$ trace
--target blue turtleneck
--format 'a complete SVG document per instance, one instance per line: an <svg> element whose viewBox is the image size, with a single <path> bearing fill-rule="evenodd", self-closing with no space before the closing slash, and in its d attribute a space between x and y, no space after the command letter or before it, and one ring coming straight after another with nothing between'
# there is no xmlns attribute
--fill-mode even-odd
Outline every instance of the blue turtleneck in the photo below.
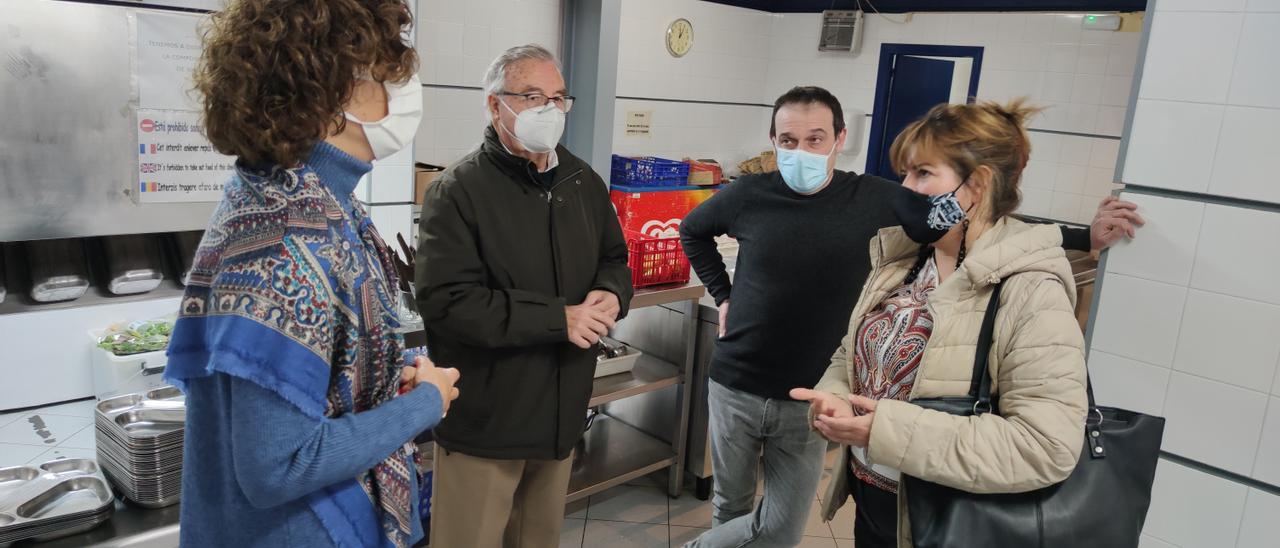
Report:
<svg viewBox="0 0 1280 548"><path fill-rule="evenodd" d="M362 177L372 171L372 164L356 158L327 142L321 140L313 149L306 164L318 175L321 181L330 191L349 214L351 209L354 190Z"/></svg>

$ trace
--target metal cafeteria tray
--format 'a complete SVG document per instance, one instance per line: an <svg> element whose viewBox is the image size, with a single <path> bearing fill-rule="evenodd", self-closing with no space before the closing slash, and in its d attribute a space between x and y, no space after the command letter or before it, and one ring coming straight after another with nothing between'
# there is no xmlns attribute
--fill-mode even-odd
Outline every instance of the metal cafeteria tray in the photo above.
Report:
<svg viewBox="0 0 1280 548"><path fill-rule="evenodd" d="M174 387L162 387L142 393L121 396L100 401L96 407L95 426L99 461L106 476L126 498L143 507L158 508L177 503L180 499L185 427L185 396Z"/></svg>
<svg viewBox="0 0 1280 548"><path fill-rule="evenodd" d="M114 496L100 468L93 459L61 459L44 463L37 467L21 466L0 469L0 543L29 538L45 540L90 529L110 518L114 508Z"/></svg>
<svg viewBox="0 0 1280 548"><path fill-rule="evenodd" d="M163 387L140 394L133 394L106 399L96 405L96 420L118 439L130 445L144 446L148 448L180 441L185 428L185 397L175 387Z"/></svg>

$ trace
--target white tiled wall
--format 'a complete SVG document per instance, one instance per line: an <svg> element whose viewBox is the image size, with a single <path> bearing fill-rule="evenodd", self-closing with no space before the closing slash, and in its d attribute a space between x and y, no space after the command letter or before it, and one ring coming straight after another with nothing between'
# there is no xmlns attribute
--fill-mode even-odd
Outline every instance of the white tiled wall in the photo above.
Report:
<svg viewBox="0 0 1280 548"><path fill-rule="evenodd" d="M1252 488L1163 459L1158 468L1149 512L1140 548L1272 548L1280 537L1280 497L1256 488Z"/></svg>
<svg viewBox="0 0 1280 548"><path fill-rule="evenodd" d="M424 84L479 88L482 84L483 74L492 60L509 47L532 43L544 46L559 56L561 38L561 4L559 0L418 0L420 30L417 37L418 51L421 59L420 76ZM483 92L473 89L428 88L424 89L424 116L415 147L417 160L446 167L474 149L482 139L484 128L487 124Z"/></svg>
<svg viewBox="0 0 1280 548"><path fill-rule="evenodd" d="M1273 485L1280 485L1280 399L1274 391L1268 402L1268 412L1263 424L1263 433L1258 452L1254 465L1253 476L1258 479Z"/></svg>
<svg viewBox="0 0 1280 548"><path fill-rule="evenodd" d="M558 54L561 34L561 5L559 0L418 0L420 27L417 43L421 61L420 77L424 83L464 86L478 86L488 65L498 54L512 46L533 43L539 44Z"/></svg>
<svg viewBox="0 0 1280 548"><path fill-rule="evenodd" d="M744 104L736 105L618 99L615 113L614 152L623 155L650 155L673 159L688 157L716 159L732 174L738 163L772 147L767 136L770 110L759 106L769 60L769 46L775 15L764 12L693 0L655 0L643 2L623 1L619 46L617 96L651 98ZM679 18L686 18L694 25L694 46L685 57L671 57L665 46L665 32L670 23ZM625 135L626 114L631 111L652 112L652 134L646 137Z"/></svg>
<svg viewBox="0 0 1280 548"><path fill-rule="evenodd" d="M869 114L872 110L881 43L904 43L979 46L986 48L978 96L998 100L1025 95L1049 110L1032 124L1034 128L1119 137L1137 57L1138 33L1083 31L1079 14L915 14L907 25L867 16L862 53L854 55L816 51L821 20L817 14L773 14L696 0L623 1L617 89L618 96L767 105L793 85L821 85L836 94L847 109ZM419 0L423 20L418 42L423 61L422 77L426 83L477 86L487 62L508 46L534 41L556 49L559 45L559 3L554 0ZM767 107L619 100L615 117L614 151L620 154L715 158L733 173L738 162L770 148L767 133L770 111ZM1111 192L1118 140L1036 132L1024 190L1024 214L1088 223L1100 199ZM426 113L417 146L417 160L447 165L474 148L484 124L481 91L428 88ZM688 18L695 26L694 48L683 58L670 57L664 45L665 28L676 18ZM627 137L621 129L629 109L653 112L654 128L651 137ZM842 170L865 171L869 118L855 128L860 146L837 161Z"/></svg>
<svg viewBox="0 0 1280 548"><path fill-rule="evenodd" d="M1280 497L1257 489L1250 489L1246 499L1246 503L1237 546L1241 548L1257 548L1274 547L1280 537L1280 520L1275 519L1280 515Z"/></svg>
<svg viewBox="0 0 1280 548"><path fill-rule="evenodd" d="M769 47L775 16L769 13L694 0L623 1L619 45L617 94L621 96L665 98L746 103L760 103L769 60ZM665 33L670 23L679 18L686 18L694 25L694 45L688 54L680 58L670 56L665 47Z"/></svg>
<svg viewBox="0 0 1280 548"><path fill-rule="evenodd" d="M1092 218L1098 202L1113 190L1114 166L1127 105L1137 57L1139 32L1083 31L1080 14L1018 13L915 13L905 25L870 15L865 18L865 35L859 55L816 51L820 19L818 14L788 14L775 18L765 103L798 83L812 84L830 88L846 106L872 112L880 48L883 43L930 44L984 47L984 58L979 80L978 98L997 100L1025 97L1048 109L1030 124L1035 129L1108 136L1112 139L1043 133L1034 133L1032 158L1023 183L1024 203L1021 212L1029 215L1086 223ZM840 166L860 172L865 169L865 153L843 160Z"/></svg>
<svg viewBox="0 0 1280 548"><path fill-rule="evenodd" d="M1172 375L1166 397L1165 414L1167 421L1163 449L1238 474L1247 475L1251 473L1259 445L1268 399L1266 394L1175 371Z"/></svg>
<svg viewBox="0 0 1280 548"><path fill-rule="evenodd" d="M483 139L484 129L489 123L484 102L485 94L480 90L436 88L426 87L424 91L424 114L416 142L416 160L422 162L447 167L475 149Z"/></svg>
<svg viewBox="0 0 1280 548"><path fill-rule="evenodd" d="M1143 533L1164 544L1156 543L1151 546L1171 546L1177 548L1217 548L1237 546L1241 520L1246 504L1249 488L1167 460L1161 460L1157 469L1151 504Z"/></svg>
<svg viewBox="0 0 1280 548"><path fill-rule="evenodd" d="M1090 365L1100 401L1167 417L1163 450L1212 467L1280 487L1280 287L1274 282L1280 259L1267 250L1280 238L1280 195L1268 174L1279 144L1274 129L1280 121L1280 59L1273 31L1280 23L1277 2L1248 0L1213 2L1157 1L1132 128L1124 158L1124 184L1205 194L1211 197L1159 197L1139 191L1126 193L1149 221L1134 242L1119 245L1108 255L1090 353ZM1161 461L1143 546L1177 547L1275 546L1280 534L1280 497L1220 475ZM1232 200L1239 198L1265 203L1261 207Z"/></svg>
<svg viewBox="0 0 1280 548"><path fill-rule="evenodd" d="M715 159L731 172L736 172L736 165L746 159L757 155L772 146L768 138L769 110L754 106L734 106L619 99L616 104L615 125L613 140L615 153L629 156L646 155L674 159L685 157ZM652 111L650 136L627 136L625 132L626 113L632 111Z"/></svg>
<svg viewBox="0 0 1280 548"><path fill-rule="evenodd" d="M1280 61L1274 52L1280 51L1280 39L1274 31L1280 24L1280 14L1260 12L1272 8L1274 2L1229 3L1173 2L1189 11L1167 11L1161 1L1156 12L1140 89L1129 159L1126 163L1124 179L1150 186L1280 203L1280 190L1267 175L1265 158L1280 147L1280 140L1274 129L1280 121ZM1240 12L1244 5L1259 12ZM1216 12L1190 10L1220 9Z"/></svg>
<svg viewBox="0 0 1280 548"><path fill-rule="evenodd" d="M1272 471L1267 463L1280 457L1268 444L1280 437L1280 419L1266 420L1280 360L1280 292L1275 292L1270 273L1280 266L1270 253L1260 253L1250 242L1280 239L1280 213L1126 192L1122 197L1138 203L1149 222L1135 241L1118 245L1108 256L1092 341L1090 363L1095 372L1100 400L1146 412L1160 412L1168 417L1164 449L1245 476Z"/></svg>

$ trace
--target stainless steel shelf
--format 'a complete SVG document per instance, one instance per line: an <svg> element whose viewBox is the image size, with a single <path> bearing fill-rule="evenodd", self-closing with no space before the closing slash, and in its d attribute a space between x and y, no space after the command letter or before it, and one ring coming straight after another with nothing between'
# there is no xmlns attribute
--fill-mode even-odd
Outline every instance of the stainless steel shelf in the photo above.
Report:
<svg viewBox="0 0 1280 548"><path fill-rule="evenodd" d="M637 361L632 371L596 378L593 383L593 389L589 407L594 407L633 396L666 388L681 383L682 377L680 367L644 353Z"/></svg>
<svg viewBox="0 0 1280 548"><path fill-rule="evenodd" d="M630 309L635 309L652 306L675 303L700 298L705 294L705 288L702 284L695 282L690 282L685 284L652 287L636 290L631 301Z"/></svg>
<svg viewBox="0 0 1280 548"><path fill-rule="evenodd" d="M40 312L62 310L108 304L119 304L180 297L184 294L184 288L175 281L166 278L157 289L143 294L120 296L111 295L103 288L96 286L90 286L83 297L76 300L52 303L38 303L31 301L27 295L10 293L0 305L0 315L34 312Z"/></svg>
<svg viewBox="0 0 1280 548"><path fill-rule="evenodd" d="M670 466L676 463L676 451L667 443L611 417L599 415L585 435L585 449L581 457L581 467L576 466L571 477L567 501L572 502Z"/></svg>

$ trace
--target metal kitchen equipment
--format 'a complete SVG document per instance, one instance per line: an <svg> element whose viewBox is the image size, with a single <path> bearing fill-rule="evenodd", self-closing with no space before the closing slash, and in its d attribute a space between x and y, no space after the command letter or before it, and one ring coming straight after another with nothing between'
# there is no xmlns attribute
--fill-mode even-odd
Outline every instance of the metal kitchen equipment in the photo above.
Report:
<svg viewBox="0 0 1280 548"><path fill-rule="evenodd" d="M7 52L6 71L0 71L0 95L5 101L5 130L0 137L0 180L6 181L0 205L0 242L204 229L217 203L138 203L137 94L132 44L136 44L136 25L130 23L143 10L85 3L12 0L4 2L5 32L0 32L0 51Z"/></svg>
<svg viewBox="0 0 1280 548"><path fill-rule="evenodd" d="M633 371L636 364L642 354L642 352L627 345L607 338L602 338L599 344L601 353L597 358L597 364L595 372L595 378L599 378Z"/></svg>
<svg viewBox="0 0 1280 548"><path fill-rule="evenodd" d="M0 468L0 544L26 539L49 540L90 530L111 518L114 511L114 496L97 463L90 459L59 459L36 466L21 466Z"/></svg>
<svg viewBox="0 0 1280 548"><path fill-rule="evenodd" d="M184 395L171 385L142 393L126 395L104 400L96 405L95 420L98 459L106 475L124 494L126 498L146 508L161 508L179 502L181 491L182 459L186 409Z"/></svg>
<svg viewBox="0 0 1280 548"><path fill-rule="evenodd" d="M83 243L78 240L64 239L25 242L24 248L30 275L30 298L37 302L44 303L74 300L84 295L89 288L90 282Z"/></svg>
<svg viewBox="0 0 1280 548"><path fill-rule="evenodd" d="M105 265L106 285L109 292L115 295L129 295L149 292L159 287L164 278L162 263L162 256L157 236L148 234L133 234L102 237L102 251Z"/></svg>
<svg viewBox="0 0 1280 548"><path fill-rule="evenodd" d="M174 263L174 269L179 283L185 286L192 267L195 254L203 237L203 231L185 231L172 234L169 239L171 243L172 259Z"/></svg>
<svg viewBox="0 0 1280 548"><path fill-rule="evenodd" d="M574 464L567 500L571 502L664 469L668 470L668 495L678 498L682 487L689 412L693 397L694 322L666 321L681 315L676 310L696 310L697 300L706 293L703 285L692 283L636 290L631 302L629 316L615 327L613 338L636 350L636 362L630 370L595 378L588 406L600 410L579 446L582 465ZM653 425L637 423L628 410L632 408L648 408L654 405L661 407L660 413L669 419ZM636 342L650 338L664 341L660 350Z"/></svg>

